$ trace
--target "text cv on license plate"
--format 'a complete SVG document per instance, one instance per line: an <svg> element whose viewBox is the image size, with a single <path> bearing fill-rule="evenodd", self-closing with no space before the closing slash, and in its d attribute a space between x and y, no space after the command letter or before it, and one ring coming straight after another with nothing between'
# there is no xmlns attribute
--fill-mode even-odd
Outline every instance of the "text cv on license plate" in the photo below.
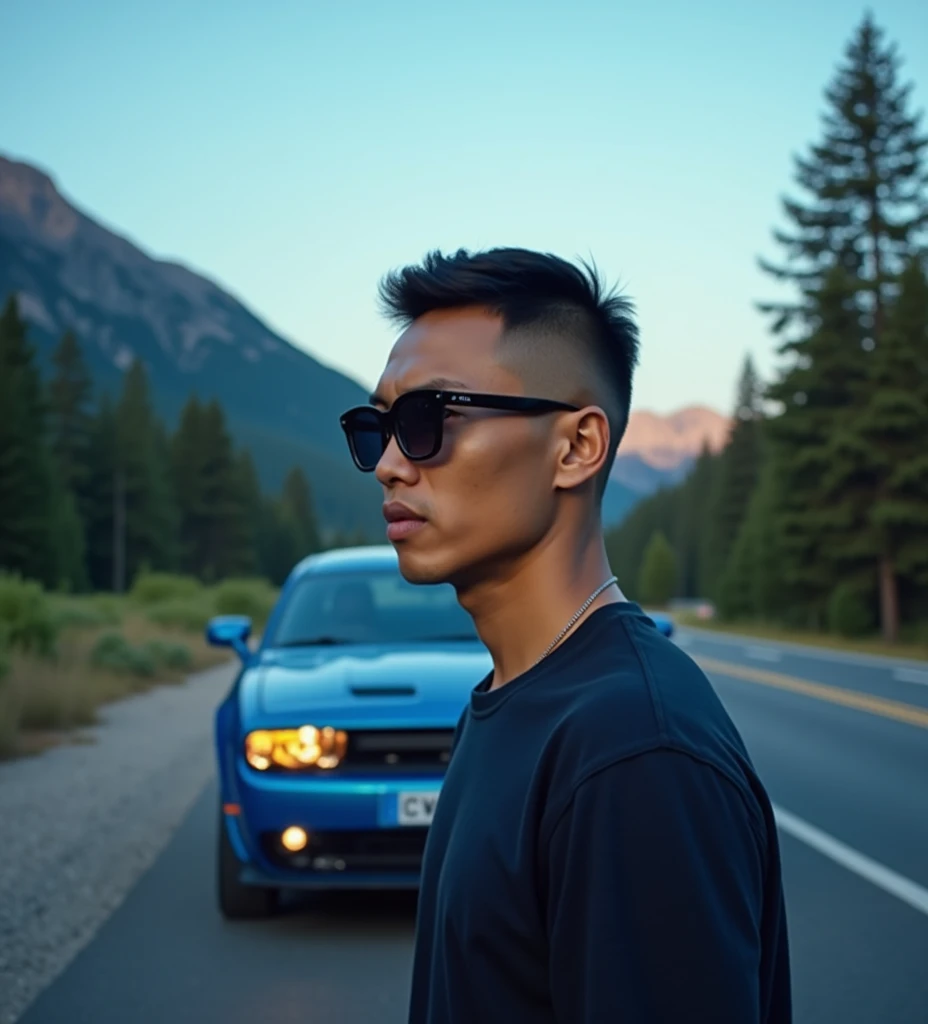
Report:
<svg viewBox="0 0 928 1024"><path fill-rule="evenodd" d="M431 824L439 794L436 790L423 792L402 792L398 794L397 819L400 825L418 826Z"/></svg>

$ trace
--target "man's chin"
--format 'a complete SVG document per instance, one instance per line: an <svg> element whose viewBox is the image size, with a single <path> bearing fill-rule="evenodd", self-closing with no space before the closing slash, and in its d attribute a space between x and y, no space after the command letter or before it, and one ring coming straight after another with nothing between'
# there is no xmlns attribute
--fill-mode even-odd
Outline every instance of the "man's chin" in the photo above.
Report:
<svg viewBox="0 0 928 1024"><path fill-rule="evenodd" d="M441 565L439 560L424 553L416 553L403 543L395 545L398 557L398 565L400 573L406 581L412 584L436 584L448 582L449 577L445 567Z"/></svg>

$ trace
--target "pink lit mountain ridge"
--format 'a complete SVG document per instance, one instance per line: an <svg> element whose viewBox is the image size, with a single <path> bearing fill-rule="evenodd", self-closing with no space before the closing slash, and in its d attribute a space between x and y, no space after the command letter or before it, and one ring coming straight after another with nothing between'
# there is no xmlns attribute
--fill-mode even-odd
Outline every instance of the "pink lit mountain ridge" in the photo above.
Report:
<svg viewBox="0 0 928 1024"><path fill-rule="evenodd" d="M730 419L705 405L691 405L668 415L663 415L645 410L633 410L626 433L620 444L610 480L604 496L603 517L605 525L615 525L644 497L665 486L671 486L684 478L705 444L711 452L717 452L724 446L730 427Z"/></svg>

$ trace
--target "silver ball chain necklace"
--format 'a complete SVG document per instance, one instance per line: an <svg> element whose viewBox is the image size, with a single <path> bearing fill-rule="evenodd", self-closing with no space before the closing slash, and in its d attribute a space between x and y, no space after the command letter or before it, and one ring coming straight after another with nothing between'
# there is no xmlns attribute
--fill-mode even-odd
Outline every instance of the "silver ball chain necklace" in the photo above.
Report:
<svg viewBox="0 0 928 1024"><path fill-rule="evenodd" d="M617 580L617 576L612 576L595 590L584 602L557 636L539 658L530 666L533 668L546 658L576 623L597 597Z"/></svg>

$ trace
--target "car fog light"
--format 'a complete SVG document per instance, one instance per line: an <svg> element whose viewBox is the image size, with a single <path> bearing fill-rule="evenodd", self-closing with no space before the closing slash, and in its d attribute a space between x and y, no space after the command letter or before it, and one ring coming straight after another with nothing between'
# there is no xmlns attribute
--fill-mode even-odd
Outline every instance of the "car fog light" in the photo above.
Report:
<svg viewBox="0 0 928 1024"><path fill-rule="evenodd" d="M308 837L305 830L297 826L292 826L285 829L281 836L281 840L282 844L288 851L296 853L304 849L308 842Z"/></svg>

